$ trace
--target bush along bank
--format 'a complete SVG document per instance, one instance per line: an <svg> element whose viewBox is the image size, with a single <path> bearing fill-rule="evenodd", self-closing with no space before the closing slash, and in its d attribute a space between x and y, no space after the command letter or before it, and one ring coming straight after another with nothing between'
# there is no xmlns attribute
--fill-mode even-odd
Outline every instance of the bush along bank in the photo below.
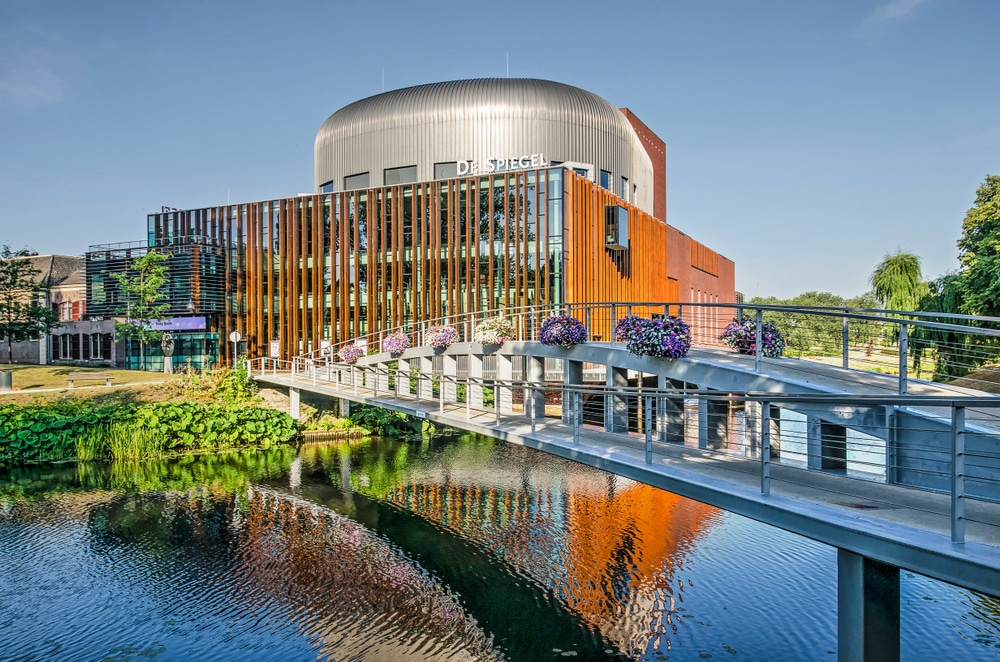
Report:
<svg viewBox="0 0 1000 662"><path fill-rule="evenodd" d="M205 404L186 401L162 402L112 407L95 405L86 400L38 406L0 406L0 462L11 465L78 459L142 459L187 452L220 450L245 447L268 447L293 440L298 434L298 425L288 414L254 405L238 404Z"/></svg>

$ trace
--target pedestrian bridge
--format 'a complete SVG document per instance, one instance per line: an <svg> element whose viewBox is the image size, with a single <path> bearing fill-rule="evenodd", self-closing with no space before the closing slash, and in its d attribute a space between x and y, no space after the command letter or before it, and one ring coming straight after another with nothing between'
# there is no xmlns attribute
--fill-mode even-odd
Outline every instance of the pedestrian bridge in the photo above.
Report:
<svg viewBox="0 0 1000 662"><path fill-rule="evenodd" d="M339 402L342 414L355 403L376 406L530 447L636 480L812 538L839 549L840 659L885 659L886 642L899 641L899 568L993 595L1000 593L1000 398L974 389L908 378L905 368L891 375L822 362L741 355L712 345L696 347L682 360L631 355L622 344L600 340L565 348L522 338L495 346L460 341L445 348L415 347L398 354L373 353L352 364L334 362L332 353L320 351L288 362L258 358L249 366L257 382L289 390L294 416L303 394Z"/></svg>

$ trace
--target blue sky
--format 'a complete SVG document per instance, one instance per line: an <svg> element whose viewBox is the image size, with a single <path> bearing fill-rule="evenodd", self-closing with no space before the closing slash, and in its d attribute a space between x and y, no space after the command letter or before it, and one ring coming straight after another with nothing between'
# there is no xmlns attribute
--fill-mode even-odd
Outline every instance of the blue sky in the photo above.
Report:
<svg viewBox="0 0 1000 662"><path fill-rule="evenodd" d="M312 189L313 139L323 120L343 105L381 91L383 71L386 89L451 79L503 76L508 52L511 76L545 78L580 86L634 111L668 146L668 222L737 262L737 287L746 294L787 297L812 289L852 296L866 291L868 274L885 253L901 248L921 255L927 278L955 268L962 219L986 173L1000 173L999 1L995 0L716 0L705 2L295 2L0 0L0 242L45 252L82 254L90 244L143 239L146 215L164 205L185 208L293 195Z"/></svg>

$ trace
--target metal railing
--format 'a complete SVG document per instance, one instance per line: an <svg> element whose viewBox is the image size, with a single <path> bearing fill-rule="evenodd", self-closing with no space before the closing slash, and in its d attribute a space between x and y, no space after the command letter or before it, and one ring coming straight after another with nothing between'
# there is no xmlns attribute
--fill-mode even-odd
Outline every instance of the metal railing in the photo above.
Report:
<svg viewBox="0 0 1000 662"><path fill-rule="evenodd" d="M315 362L299 362L272 362L253 366L254 374L285 367L293 380L331 385L345 392L432 407L455 418L455 422L484 417L495 426L528 425L533 434L543 425L547 434L561 433L574 442L614 442L614 438L632 438L644 442L646 463L669 447L685 447L757 461L762 495L770 493L773 467L823 473L948 494L951 506L951 533L953 542L965 541L966 500L1000 501L1000 397L970 397L802 395L750 393L721 394L717 391L556 384L522 379L487 379L423 372L414 363L353 365Z"/></svg>
<svg viewBox="0 0 1000 662"><path fill-rule="evenodd" d="M601 302L518 307L459 314L382 330L340 344L313 350L301 358L336 362L339 350L346 344L362 344L370 352L379 352L383 339L390 333L403 332L414 346L424 345L424 333L432 325L449 325L456 329L459 342L473 342L477 325L487 317L502 316L513 323L514 340L537 340L542 321L551 314L573 315L586 326L590 342L618 343L613 330L618 320L629 315L644 317L671 315L682 318L691 327L692 347L725 349L731 352L720 338L730 321L751 318L755 329L756 346L760 346L765 324L773 324L784 336L784 358L801 359L798 368L808 373L822 370L819 365L886 374L896 377L897 393L906 395L914 378L982 390L1000 390L1000 318L887 310L684 302ZM774 359L755 353L753 367L757 372Z"/></svg>

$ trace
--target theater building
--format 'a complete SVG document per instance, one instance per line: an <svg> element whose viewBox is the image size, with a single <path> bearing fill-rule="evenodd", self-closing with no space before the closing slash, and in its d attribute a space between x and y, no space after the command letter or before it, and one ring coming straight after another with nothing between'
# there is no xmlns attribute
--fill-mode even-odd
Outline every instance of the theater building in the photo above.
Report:
<svg viewBox="0 0 1000 662"><path fill-rule="evenodd" d="M308 195L154 214L148 217L148 247L167 251L193 241L224 247L223 308L216 317L220 339L237 330L245 340L247 355L288 357L365 334L423 320L487 309L592 301L733 302L734 263L666 223L666 145L632 113L584 90L546 80L485 79L431 84L387 92L353 103L328 117L315 140L315 193ZM200 301L187 299L194 307L177 314L201 314Z"/></svg>

